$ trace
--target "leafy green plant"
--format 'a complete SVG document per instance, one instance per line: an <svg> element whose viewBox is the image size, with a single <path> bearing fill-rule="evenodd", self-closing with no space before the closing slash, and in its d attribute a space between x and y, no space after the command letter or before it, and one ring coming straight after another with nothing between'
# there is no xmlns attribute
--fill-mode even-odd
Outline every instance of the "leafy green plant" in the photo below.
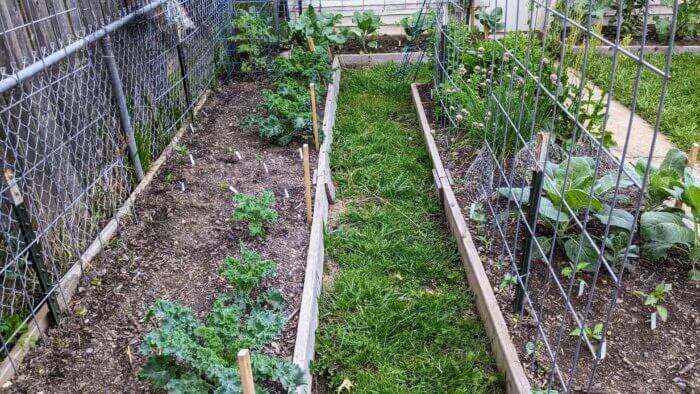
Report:
<svg viewBox="0 0 700 394"><path fill-rule="evenodd" d="M476 16L479 21L484 27L486 36L491 32L496 32L504 29L505 25L503 22L503 18L504 16L502 7L496 7L490 11L485 11L487 9L481 8L477 11Z"/></svg>
<svg viewBox="0 0 700 394"><path fill-rule="evenodd" d="M589 262L579 262L577 263L569 262L569 265L561 269L561 274L565 277L572 279L573 275L579 272L587 269L592 264Z"/></svg>
<svg viewBox="0 0 700 394"><path fill-rule="evenodd" d="M654 167L648 168L649 176L644 194L644 207L646 211L653 210L665 209L665 204L672 196L671 191L677 188L682 188L685 169L688 164L687 155L676 148L671 148L667 153L658 169ZM640 159L635 166L635 171L641 179L647 171L648 163L646 159Z"/></svg>
<svg viewBox="0 0 700 394"><path fill-rule="evenodd" d="M418 11L408 17L401 19L400 24L403 29L406 36L409 40L414 40L427 31L430 26L434 23L434 13L432 10L429 12Z"/></svg>
<svg viewBox="0 0 700 394"><path fill-rule="evenodd" d="M672 284L663 282L658 284L651 293L646 293L638 290L633 292L634 294L643 298L645 306L648 306L654 310L662 321L667 321L668 315L667 309L661 304L664 302L665 298L672 290Z"/></svg>
<svg viewBox="0 0 700 394"><path fill-rule="evenodd" d="M235 49L238 54L242 56L241 72L250 72L256 69L260 69L266 65L266 57L263 52L265 46L272 38L271 28L272 30L271 18L264 16L256 6L251 5L247 10L240 8L236 11L236 18L233 19L232 25L235 29L235 34L228 39L236 44Z"/></svg>
<svg viewBox="0 0 700 394"><path fill-rule="evenodd" d="M614 2L611 7L615 13L611 16L609 24L613 26L617 25L619 18L621 18L621 33L623 36L637 34L641 34L644 21L644 16L646 9L646 4L645 0L628 0L630 1Z"/></svg>
<svg viewBox="0 0 700 394"><path fill-rule="evenodd" d="M625 259L625 254L627 259L625 265L625 269L632 269L635 267L630 261L639 257L639 246L631 243L628 249L627 245L629 244L630 233L623 230L611 232L605 240L605 258L614 268L619 269Z"/></svg>
<svg viewBox="0 0 700 394"><path fill-rule="evenodd" d="M187 156L191 153L186 145L175 145L174 148L175 151L180 154L184 156Z"/></svg>
<svg viewBox="0 0 700 394"><path fill-rule="evenodd" d="M238 350L246 348L251 351L252 367L256 382L275 381L290 392L306 382L303 371L290 361L276 358L263 354L263 350L281 331L286 322L283 312L283 300L279 292L270 289L251 301L245 294L222 295L218 298L205 322L196 319L191 310L179 304L165 300L157 300L147 314L146 320L158 320L158 329L147 334L141 345L141 353L148 357L139 373L139 379L156 389L174 393L214 392L225 393L242 393L241 381L236 358ZM270 267L253 272L242 266L225 263L223 270L233 287L243 283L247 286L261 281L263 276L269 273ZM256 392L267 392L265 388L256 385ZM238 269L242 272L233 273Z"/></svg>
<svg viewBox="0 0 700 394"><path fill-rule="evenodd" d="M275 83L275 90L263 90L264 102L263 107L269 115L266 117L258 115L250 115L243 119L242 125L252 125L258 127L258 132L261 137L267 138L277 145L287 145L297 136L307 139L311 138L310 91L305 87L288 80L288 82Z"/></svg>
<svg viewBox="0 0 700 394"><path fill-rule="evenodd" d="M500 284L499 288L503 289L511 287L517 284L518 283L518 279L517 275L514 275L510 273L505 273L503 279Z"/></svg>
<svg viewBox="0 0 700 394"><path fill-rule="evenodd" d="M276 210L270 207L274 204L274 194L270 191L265 191L260 198L240 193L236 194L234 198L238 203L231 220L246 222L251 236L261 238L266 237L265 225L273 224L277 222L278 218L278 214Z"/></svg>
<svg viewBox="0 0 700 394"><path fill-rule="evenodd" d="M594 339L598 341L602 341L602 336L603 324L597 322L593 328L588 327L584 327L583 332L580 327L575 329L568 335L573 336L580 337L584 335L590 339Z"/></svg>
<svg viewBox="0 0 700 394"><path fill-rule="evenodd" d="M367 51L367 47L373 48L377 48L376 35L380 25L380 18L374 14L372 10L361 11L355 11L352 20L356 27L351 32L359 38L364 51Z"/></svg>
<svg viewBox="0 0 700 394"><path fill-rule="evenodd" d="M24 317L18 313L3 315L0 319L0 335L3 341L11 345L17 343L21 336L25 334L28 330L28 326L24 322Z"/></svg>
<svg viewBox="0 0 700 394"><path fill-rule="evenodd" d="M307 37L312 37L316 46L342 45L347 41L349 33L347 29L336 30L336 26L342 19L342 15L323 12L317 12L310 3L306 11L300 17L289 23L290 39L297 44L303 46L307 45Z"/></svg>
<svg viewBox="0 0 700 394"><path fill-rule="evenodd" d="M241 257L240 259L230 256L225 258L221 269L221 273L228 282L242 294L247 295L264 279L270 276L275 272L276 264L270 260L262 260L257 252L247 249L242 243L240 245Z"/></svg>
<svg viewBox="0 0 700 394"><path fill-rule="evenodd" d="M289 57L278 56L273 60L271 76L274 81L279 82L283 82L291 80L297 81L301 84L315 83L319 89L329 83L331 76L330 61L327 51L319 48L314 52L308 51L296 46L289 53Z"/></svg>
<svg viewBox="0 0 700 394"><path fill-rule="evenodd" d="M692 39L698 36L698 30L700 23L700 0L683 0L678 6L676 38ZM660 40L665 41L669 39L671 25L671 21L668 17L654 16L653 19L655 23L655 30L657 35ZM674 0L662 0L661 3L665 6L670 7L674 6Z"/></svg>

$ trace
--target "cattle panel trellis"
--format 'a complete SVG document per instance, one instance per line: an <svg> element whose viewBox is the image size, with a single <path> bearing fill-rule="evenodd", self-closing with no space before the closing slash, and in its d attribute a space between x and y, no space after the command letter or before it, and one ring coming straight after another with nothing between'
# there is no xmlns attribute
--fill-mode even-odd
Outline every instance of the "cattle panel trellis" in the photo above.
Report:
<svg viewBox="0 0 700 394"><path fill-rule="evenodd" d="M231 23L240 4L255 6L277 16L277 2L235 2L224 0L101 0L45 0L37 1L12 0L0 2L0 157L2 172L0 179L0 255L2 283L0 290L0 317L1 359L11 366L2 368L3 381L7 370L18 367L9 352L18 346L25 347L39 338L23 336L30 326L46 327L36 322L41 309L46 303L55 321L65 309L64 289L59 289L59 281L74 264L82 265L81 256L120 207L187 118L208 87L236 66L231 60Z"/></svg>
<svg viewBox="0 0 700 394"><path fill-rule="evenodd" d="M624 17L619 12L606 36L601 31L605 23L594 1L491 0L488 9L502 8L504 20L515 19L514 30L506 33L493 19L491 31L471 30L469 15L451 1L438 4L432 52L435 67L432 95L438 106L434 113L443 122L451 149L460 152L463 133L481 136L481 144L463 179L456 180L471 202L464 208L473 218L490 217L481 228L494 241L485 241L492 270L505 269L501 288L513 287L509 306L500 308L515 320L512 335L523 339L522 355L528 362L532 386L543 390L599 392L606 389L600 378L606 357L615 349L612 320L624 291L623 280L639 254L639 219L646 210L648 185L652 165L643 165L644 161L658 166L665 152L655 152L669 73L679 1L674 4L665 62L659 67L644 57L651 21L648 2L642 9L639 52L627 49L621 29ZM635 115L642 74L660 79L662 87L649 141L636 136L641 120ZM636 78L626 82L635 87L628 113L611 111L617 68L622 62L635 65ZM594 87L588 78L589 62L601 44L611 49L610 85ZM528 12L507 15L510 10ZM527 7L512 6L526 1ZM608 130L615 121L617 129Z"/></svg>

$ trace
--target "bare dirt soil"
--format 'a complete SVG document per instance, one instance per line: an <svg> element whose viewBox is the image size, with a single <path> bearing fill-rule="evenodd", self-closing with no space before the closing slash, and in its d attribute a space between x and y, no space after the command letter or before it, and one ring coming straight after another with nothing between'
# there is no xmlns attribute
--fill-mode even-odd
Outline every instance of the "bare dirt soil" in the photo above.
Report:
<svg viewBox="0 0 700 394"><path fill-rule="evenodd" d="M377 41L378 45L377 48L367 48L365 51L358 38L351 38L342 46L338 52L340 54L376 53L389 53L402 52L407 44L407 38L402 35L377 35ZM424 36L417 41L421 41L419 47L423 48L427 43ZM414 51L421 50L418 48L413 48Z"/></svg>
<svg viewBox="0 0 700 394"><path fill-rule="evenodd" d="M607 335L607 356L598 366L591 389L595 393L700 393L700 284L688 281L687 274L690 265L680 254L662 262L652 262L642 256L636 263L636 269L625 273L620 291L614 302L613 312ZM469 166L477 154L477 147L470 145L456 147L450 133L434 115L429 85L422 85L420 91L426 112L445 167L450 171L455 182L453 188L478 249L514 342L532 385L542 387L546 385L552 363L548 352L540 345L533 355L526 355L526 344L537 340L537 326L533 318L526 315L518 319L513 310L514 289L500 286L505 273L511 273L509 258L504 256L502 238L490 217L483 225L469 219L468 214L472 202L465 195L464 178ZM555 351L562 320L564 322L559 349L558 364L567 380L574 362L578 338L568 335L575 327L562 295L557 288L545 263L534 261L529 281L529 294L543 322L542 327ZM656 330L650 330L650 310L639 296L633 294L635 290L649 292L661 281L672 284L673 290L664 303L670 314L667 322L659 322ZM588 322L603 322L614 297L615 285L603 267L597 281ZM593 366L593 357L587 347L581 346L572 387L574 392L583 392L587 390ZM572 305L575 311L584 311L590 295L590 287L586 287L583 296L577 298L577 282L570 291L567 279L559 275L559 280L571 294ZM554 255L554 271L558 274L566 263L564 254ZM518 223L514 217L504 222L504 226L512 229ZM590 284L593 280L593 274L584 274L583 278ZM512 247L523 242L509 239L508 244ZM600 229L593 227L589 231L594 234ZM492 205L503 204L494 199Z"/></svg>
<svg viewBox="0 0 700 394"><path fill-rule="evenodd" d="M238 81L229 83L211 97L199 113L194 133L187 131L180 143L189 149L195 161L194 167L187 156L174 152L145 191L136 199L134 220L121 223L118 235L85 273L79 291L70 304L72 315L65 317L60 327L51 328L45 337L30 354L10 390L15 392L74 393L127 393L149 391L136 377L143 360L138 350L142 337L154 327L143 318L156 299L167 299L189 306L198 318L204 318L218 295L228 290L219 273L220 264L227 255L238 256L240 242L277 263L277 273L262 285L280 289L287 299L286 313L290 319L281 335L272 342L265 352L287 358L292 357L303 282L310 227L305 223L302 161L299 155L300 144L296 142L284 147L275 146L258 137L254 128L239 125L245 116L256 112L261 99L261 90L269 84L265 81ZM267 240L261 241L249 237L244 224L232 223L233 194L229 186L242 193L260 195L265 189L275 192L279 222L269 227ZM312 164L317 159L312 152Z"/></svg>

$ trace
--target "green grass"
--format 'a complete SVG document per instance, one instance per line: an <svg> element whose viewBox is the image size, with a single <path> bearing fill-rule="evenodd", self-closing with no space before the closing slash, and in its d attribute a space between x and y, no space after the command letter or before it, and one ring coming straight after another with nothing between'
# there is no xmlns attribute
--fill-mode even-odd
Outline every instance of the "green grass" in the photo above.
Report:
<svg viewBox="0 0 700 394"><path fill-rule="evenodd" d="M346 378L354 384L353 392L374 393L489 393L503 391L503 381L496 371L487 336L475 311L473 294L468 290L455 245L447 236L442 210L431 188L431 168L419 131L408 83L396 80L394 66L343 72L332 156L333 170L343 208L338 220L338 227L327 239L330 256L337 267L331 286L324 288L321 306L321 324L318 333L316 372L323 374L334 392Z"/></svg>
<svg viewBox="0 0 700 394"><path fill-rule="evenodd" d="M671 66L671 77L668 87L661 125L661 132L667 136L677 147L687 151L693 142L700 142L700 56L688 54L673 55ZM640 85L636 112L647 121L654 125L660 98L662 85L661 77L645 69L642 74L642 79ZM613 97L624 104L630 106L632 99L637 68L631 60L621 58L622 62L618 62L618 66ZM610 80L611 58L600 55L589 58L589 68L587 72L590 79L606 91ZM645 55L646 60L663 70L665 55L656 54Z"/></svg>

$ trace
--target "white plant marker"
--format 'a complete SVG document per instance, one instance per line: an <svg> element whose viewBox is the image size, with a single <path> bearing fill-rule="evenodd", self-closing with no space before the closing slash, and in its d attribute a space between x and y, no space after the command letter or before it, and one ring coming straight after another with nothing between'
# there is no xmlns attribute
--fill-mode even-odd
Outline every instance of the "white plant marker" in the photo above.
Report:
<svg viewBox="0 0 700 394"><path fill-rule="evenodd" d="M472 220L474 217L476 208L476 204L477 203L473 202L470 207L469 216Z"/></svg>
<svg viewBox="0 0 700 394"><path fill-rule="evenodd" d="M234 151L235 154L238 159L238 160L242 160L242 157L238 151Z"/></svg>
<svg viewBox="0 0 700 394"><path fill-rule="evenodd" d="M285 198L288 198L286 199L290 198L290 196L288 191L285 187L284 192Z"/></svg>
<svg viewBox="0 0 700 394"><path fill-rule="evenodd" d="M189 127L192 133L195 133L195 131L192 124L190 122Z"/></svg>
<svg viewBox="0 0 700 394"><path fill-rule="evenodd" d="M182 193L183 192L185 192L185 186L184 182L181 181L180 184Z"/></svg>
<svg viewBox="0 0 700 394"><path fill-rule="evenodd" d="M269 175L269 170L267 165L265 165L267 164L263 162L263 166L265 171L265 173Z"/></svg>
<svg viewBox="0 0 700 394"><path fill-rule="evenodd" d="M658 313L654 312L650 314L652 315L651 316L650 323L651 330L655 330L656 328L657 318L656 320L657 314Z"/></svg>
<svg viewBox="0 0 700 394"><path fill-rule="evenodd" d="M229 186L229 190L235 194L238 194L238 192L233 186Z"/></svg>
<svg viewBox="0 0 700 394"><path fill-rule="evenodd" d="M299 148L299 155L300 159L304 160L303 159L303 153L302 148Z"/></svg>
<svg viewBox="0 0 700 394"><path fill-rule="evenodd" d="M195 162L191 153L190 152L189 157L190 161L193 167L194 165L195 167Z"/></svg>
<svg viewBox="0 0 700 394"><path fill-rule="evenodd" d="M584 281L580 281L579 284L578 297L581 297L584 293L585 287L585 283Z"/></svg>
<svg viewBox="0 0 700 394"><path fill-rule="evenodd" d="M600 354L600 360L605 359L607 350L607 342L605 341L601 343Z"/></svg>

